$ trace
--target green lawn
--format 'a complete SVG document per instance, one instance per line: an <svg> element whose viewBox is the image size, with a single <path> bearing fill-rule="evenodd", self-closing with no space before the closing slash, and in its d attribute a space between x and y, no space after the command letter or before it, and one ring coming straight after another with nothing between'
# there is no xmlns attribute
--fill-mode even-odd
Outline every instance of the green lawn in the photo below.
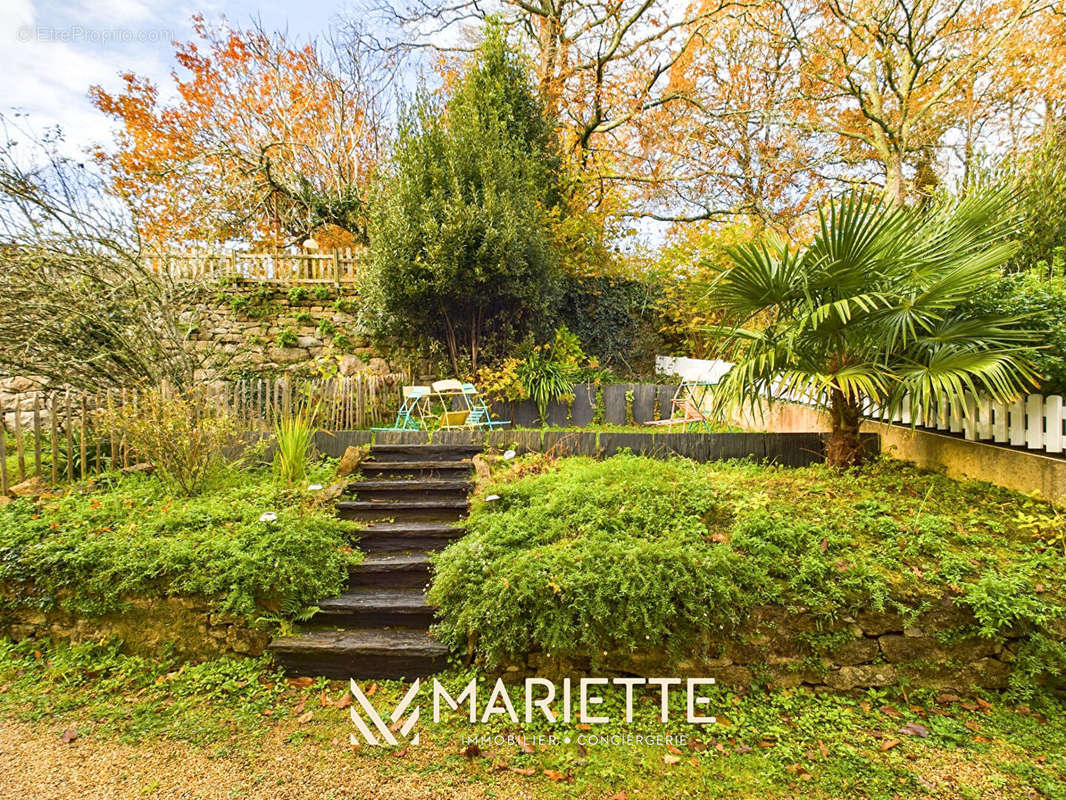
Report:
<svg viewBox="0 0 1066 800"><path fill-rule="evenodd" d="M964 698L925 692L908 695L879 691L856 696L817 696L804 692L711 692L718 725L660 724L656 704L637 704L634 725L535 724L518 729L505 720L474 726L454 716L433 725L428 701L424 700L420 745L394 748L351 747L345 683L318 680L306 685L285 679L262 660L224 660L183 667L119 655L113 649L89 646L55 650L0 641L0 720L29 736L57 743L65 730L74 729L79 739L68 747L123 752L125 774L137 771L137 758L179 747L190 763L171 765L172 781L191 780L195 762L214 763L234 784L218 786L220 796L272 796L256 792L287 779L284 765L311 764L324 775L338 771L352 781L372 780L381 797L609 798L785 798L1066 798L1066 705L1042 694L1022 705L1008 703L996 696ZM682 747L577 744L578 736L625 733L685 737ZM569 737L572 743L521 748L517 743L464 747L463 737L488 734ZM408 688L404 683L361 684L381 709L391 708ZM456 689L469 677L454 671L441 679ZM328 797L307 785L307 795L291 789L284 797ZM170 796L146 778L146 796ZM621 706L609 698L606 714L617 716ZM112 765L102 763L98 780L104 781ZM672 718L683 719L683 709L675 705Z"/></svg>

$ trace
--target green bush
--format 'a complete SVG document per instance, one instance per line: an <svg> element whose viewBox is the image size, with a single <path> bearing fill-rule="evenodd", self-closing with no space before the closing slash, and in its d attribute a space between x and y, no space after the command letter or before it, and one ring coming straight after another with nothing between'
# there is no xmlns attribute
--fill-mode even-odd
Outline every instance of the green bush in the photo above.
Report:
<svg viewBox="0 0 1066 800"><path fill-rule="evenodd" d="M303 491L281 487L266 469L230 471L217 489L190 499L171 492L157 477L142 474L102 476L96 483L77 487L66 495L37 501L17 500L0 509L0 583L9 588L3 602L8 605L63 609L92 616L122 609L125 598L141 596L193 596L215 598L219 608L255 620L265 613L294 616L319 599L338 593L347 579L346 566L354 559L346 537L352 526L335 518L331 507L318 505ZM327 481L329 468L320 466L308 479ZM276 513L276 522L260 521L265 513Z"/></svg>
<svg viewBox="0 0 1066 800"><path fill-rule="evenodd" d="M1066 278L1048 279L1038 270L1005 276L987 289L976 303L983 311L1011 316L1024 315L1025 319L1019 325L1033 332L1034 346L1027 353L1043 377L1042 392L1046 394L1066 394Z"/></svg>
<svg viewBox="0 0 1066 800"><path fill-rule="evenodd" d="M655 282L610 276L565 276L556 315L557 319L578 337L586 353L616 372L641 376L653 374L655 355L668 345L658 331L664 324L660 305L663 294L661 286Z"/></svg>
<svg viewBox="0 0 1066 800"><path fill-rule="evenodd" d="M282 348L288 348L295 347L298 343L298 338L295 332L290 328L283 328L277 334L275 342L277 347Z"/></svg>
<svg viewBox="0 0 1066 800"><path fill-rule="evenodd" d="M1009 629L1043 635L1066 611L1066 554L1055 539L1060 523L1054 508L1029 498L976 483L959 483L885 461L843 474L822 466L790 470L740 463L699 464L620 455L603 461L569 458L532 475L527 461L509 468L522 478L498 481L483 491L499 499L476 502L466 523L467 535L436 556L430 600L440 608L439 637L461 651L472 641L490 666L538 649L553 656L598 658L617 650L690 652L700 632L720 631L742 623L752 606L767 603L802 608L828 621L859 609L913 611L951 596L974 611L981 635L999 638Z"/></svg>

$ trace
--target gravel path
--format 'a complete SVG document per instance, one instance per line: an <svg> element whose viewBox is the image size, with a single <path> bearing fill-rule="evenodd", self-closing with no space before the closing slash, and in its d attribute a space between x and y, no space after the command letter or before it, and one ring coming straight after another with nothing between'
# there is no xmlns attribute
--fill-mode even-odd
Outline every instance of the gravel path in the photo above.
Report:
<svg viewBox="0 0 1066 800"><path fill-rule="evenodd" d="M284 741L287 731L274 729L264 736L256 750L213 757L210 750L172 741L153 741L150 745L134 746L84 736L67 745L53 727L5 721L0 721L0 797L24 800L122 800L137 798L193 798L207 800L242 798L281 800L472 800L536 798L536 794L506 773L497 773L480 786L460 768L437 772L420 770L419 748L412 748L402 757L408 760L400 770L387 762L392 756L369 757L355 753L340 743L330 746L307 742L292 746Z"/></svg>

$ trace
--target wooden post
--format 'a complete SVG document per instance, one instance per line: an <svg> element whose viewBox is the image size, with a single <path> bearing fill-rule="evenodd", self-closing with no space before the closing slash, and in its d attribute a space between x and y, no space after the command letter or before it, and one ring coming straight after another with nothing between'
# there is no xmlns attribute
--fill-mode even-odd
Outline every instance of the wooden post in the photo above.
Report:
<svg viewBox="0 0 1066 800"><path fill-rule="evenodd" d="M6 495L8 487L7 453L6 440L6 430L3 424L2 418L0 418L0 495Z"/></svg>
<svg viewBox="0 0 1066 800"><path fill-rule="evenodd" d="M107 389L107 410L110 423L108 433L110 449L110 465L113 470L116 466L118 461L118 448L119 446L115 427L113 423L114 417L114 407L112 395L112 389Z"/></svg>
<svg viewBox="0 0 1066 800"><path fill-rule="evenodd" d="M58 463L59 454L58 411L57 394L53 392L50 398L49 408L50 426L51 473L51 481L53 485L59 484Z"/></svg>
<svg viewBox="0 0 1066 800"><path fill-rule="evenodd" d="M336 248L332 253L334 273L334 280L336 288L339 290L341 281L341 264L339 252Z"/></svg>
<svg viewBox="0 0 1066 800"><path fill-rule="evenodd" d="M38 390L34 395L33 417L35 476L40 477L42 470L42 442L40 412L40 393Z"/></svg>
<svg viewBox="0 0 1066 800"><path fill-rule="evenodd" d="M88 474L87 453L87 408L86 395L82 392L80 404L81 411L80 428L81 439L80 441L81 479L85 480Z"/></svg>
<svg viewBox="0 0 1066 800"><path fill-rule="evenodd" d="M66 454L67 458L66 471L67 482L72 483L74 478L73 467L73 414L70 394L70 390L68 389L65 396L66 406Z"/></svg>
<svg viewBox="0 0 1066 800"><path fill-rule="evenodd" d="M95 452L95 470L97 474L102 473L102 469L101 452L102 448L100 438L100 434L98 422L101 406L99 389L94 396L94 413L96 416L93 427L93 433Z"/></svg>
<svg viewBox="0 0 1066 800"><path fill-rule="evenodd" d="M23 436L21 420L21 395L16 392L14 400L15 415L14 418L14 432L16 440L18 479L20 482L25 480L25 458Z"/></svg>

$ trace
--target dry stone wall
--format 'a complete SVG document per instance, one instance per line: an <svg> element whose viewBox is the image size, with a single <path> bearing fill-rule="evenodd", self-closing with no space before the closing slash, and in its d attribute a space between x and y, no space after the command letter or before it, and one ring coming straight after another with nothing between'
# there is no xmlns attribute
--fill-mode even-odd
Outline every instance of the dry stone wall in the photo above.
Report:
<svg viewBox="0 0 1066 800"><path fill-rule="evenodd" d="M670 661L661 653L611 654L602 666L531 653L520 663L508 665L502 673L516 679L537 675L560 676L581 674L697 677L711 677L724 686L743 687L759 684L775 688L807 687L838 692L899 685L965 692L980 688L1005 689L1025 637L1019 632L997 641L976 636L975 620L969 610L945 598L929 610L912 617L890 612L860 611L828 623L810 613L773 606L756 607L747 624L728 635L708 636L686 660ZM1059 635L1066 639L1066 621Z"/></svg>

